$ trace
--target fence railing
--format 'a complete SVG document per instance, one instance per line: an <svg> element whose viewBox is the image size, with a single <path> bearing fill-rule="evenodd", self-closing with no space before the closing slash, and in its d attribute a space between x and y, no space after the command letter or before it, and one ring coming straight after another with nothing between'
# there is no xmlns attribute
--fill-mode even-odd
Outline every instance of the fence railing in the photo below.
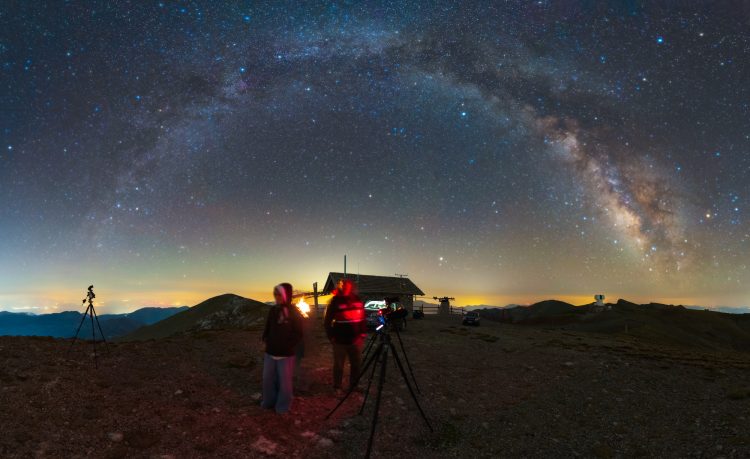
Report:
<svg viewBox="0 0 750 459"><path fill-rule="evenodd" d="M435 305L422 305L418 307L416 306L413 308L422 312L426 315L431 315L440 313L439 312L439 306Z"/></svg>
<svg viewBox="0 0 750 459"><path fill-rule="evenodd" d="M439 314L440 310L440 305L421 305L419 306L415 306L414 309L421 311L426 315L435 315ZM464 308L452 306L450 306L450 315L462 315L465 313Z"/></svg>

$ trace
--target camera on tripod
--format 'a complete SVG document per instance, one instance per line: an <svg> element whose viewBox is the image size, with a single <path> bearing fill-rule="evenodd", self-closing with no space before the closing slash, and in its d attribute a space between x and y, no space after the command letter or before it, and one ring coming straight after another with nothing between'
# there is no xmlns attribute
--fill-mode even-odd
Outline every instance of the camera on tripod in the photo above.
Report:
<svg viewBox="0 0 750 459"><path fill-rule="evenodd" d="M378 311L378 321L380 325L376 328L379 332L384 326L396 320L402 320L406 318L409 312L399 304L399 297L386 297L385 300L386 306Z"/></svg>
<svg viewBox="0 0 750 459"><path fill-rule="evenodd" d="M96 296L93 291L94 285L89 285L86 296L82 301L82 305L88 303L84 312L82 315L81 320L68 350L68 354L78 338L78 335L86 319L89 318L91 323L92 335L92 343L94 347L94 357L95 367L98 368L96 349L96 329L98 328L102 341L105 343L105 349L109 352L106 339L94 307L93 300Z"/></svg>
<svg viewBox="0 0 750 459"><path fill-rule="evenodd" d="M87 301L91 302L96 296L94 292L93 291L94 286L92 285L91 284L88 288L88 291L86 296L87 297L82 300L82 303L86 303L86 301Z"/></svg>

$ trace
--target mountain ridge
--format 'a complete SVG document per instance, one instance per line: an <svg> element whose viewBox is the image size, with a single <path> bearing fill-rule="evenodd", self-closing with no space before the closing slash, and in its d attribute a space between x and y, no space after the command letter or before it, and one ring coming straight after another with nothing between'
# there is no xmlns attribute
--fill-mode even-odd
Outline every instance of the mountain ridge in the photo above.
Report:
<svg viewBox="0 0 750 459"><path fill-rule="evenodd" d="M208 299L166 319L157 323L142 327L118 339L122 341L135 341L164 338L174 335L208 330L231 329L243 329L261 326L271 305L230 293L226 293Z"/></svg>
<svg viewBox="0 0 750 459"><path fill-rule="evenodd" d="M90 337L92 333L90 320L82 321L83 313L76 311L64 311L46 314L34 314L23 312L17 313L6 311L0 311L0 336L48 336L58 338L72 338L80 326L78 337ZM130 333L143 326L150 325L187 309L187 306L162 308L146 307L124 314L102 314L97 316L107 339L118 337ZM97 326L97 336L100 334Z"/></svg>
<svg viewBox="0 0 750 459"><path fill-rule="evenodd" d="M546 300L532 305L506 309L484 309L479 311L482 319L520 325L551 327L573 331L601 333L631 337L662 344L700 348L714 350L728 349L745 352L750 351L750 314L734 314L709 310L698 310L687 308L682 305L670 305L659 303L638 304L620 298L616 303L608 303L603 307L597 308L594 303L578 306L555 300Z"/></svg>

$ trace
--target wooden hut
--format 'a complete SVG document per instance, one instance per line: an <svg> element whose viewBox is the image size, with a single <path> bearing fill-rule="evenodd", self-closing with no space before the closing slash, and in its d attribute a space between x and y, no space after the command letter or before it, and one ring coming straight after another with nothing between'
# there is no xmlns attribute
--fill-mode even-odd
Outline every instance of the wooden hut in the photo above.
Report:
<svg viewBox="0 0 750 459"><path fill-rule="evenodd" d="M424 294L408 277L395 277L357 274L334 272L330 272L322 292L323 295L331 294L338 284L339 280L346 278L350 279L355 282L359 296L363 302L370 300L382 300L388 297L399 297L399 303L411 313L413 311L414 299L415 296L423 296Z"/></svg>

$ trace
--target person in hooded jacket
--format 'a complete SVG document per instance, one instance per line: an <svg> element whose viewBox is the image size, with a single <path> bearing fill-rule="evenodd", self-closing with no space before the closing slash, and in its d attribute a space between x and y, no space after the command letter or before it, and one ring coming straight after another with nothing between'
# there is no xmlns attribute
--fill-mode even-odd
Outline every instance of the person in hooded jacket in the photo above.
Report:
<svg viewBox="0 0 750 459"><path fill-rule="evenodd" d="M350 363L349 388L354 389L361 370L361 356L362 346L367 334L364 305L356 294L354 283L349 279L342 279L334 296L326 309L324 320L324 325L327 335L333 346L333 381L335 390L340 390L343 377L343 369L347 356Z"/></svg>
<svg viewBox="0 0 750 459"><path fill-rule="evenodd" d="M274 288L274 297L276 304L269 310L262 338L266 345L263 370L261 407L268 409L275 409L277 413L282 414L286 413L290 410L293 397L293 380L295 364L295 354L296 348L303 338L302 317L297 308L292 305L292 286L287 283L281 283Z"/></svg>

